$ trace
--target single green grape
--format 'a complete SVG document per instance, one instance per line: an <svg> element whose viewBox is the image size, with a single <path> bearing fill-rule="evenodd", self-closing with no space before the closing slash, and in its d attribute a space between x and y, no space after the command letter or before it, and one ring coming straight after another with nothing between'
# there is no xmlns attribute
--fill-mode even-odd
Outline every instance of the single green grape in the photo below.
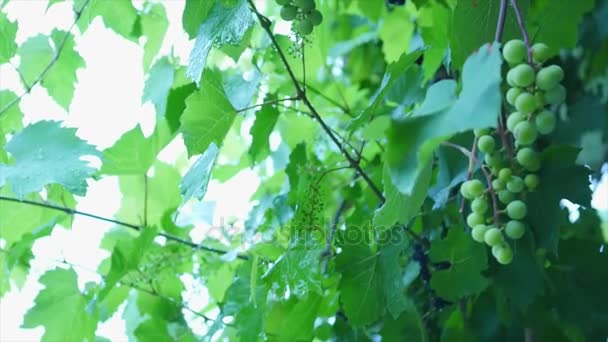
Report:
<svg viewBox="0 0 608 342"><path fill-rule="evenodd" d="M323 19L322 13L319 11L315 9L308 13L306 17L313 25L313 26L317 26L321 24Z"/></svg>
<svg viewBox="0 0 608 342"><path fill-rule="evenodd" d="M545 110L536 115L535 120L536 127L539 133L545 135L552 133L554 131L556 124L556 117L554 113L547 110Z"/></svg>
<svg viewBox="0 0 608 342"><path fill-rule="evenodd" d="M546 44L542 43L536 43L531 47L532 51L533 61L536 63L543 63L548 59L551 57L551 52L549 48Z"/></svg>
<svg viewBox="0 0 608 342"><path fill-rule="evenodd" d="M486 240L483 239L485 234L489 228L488 226L481 224L472 228L471 235L474 241L482 243Z"/></svg>
<svg viewBox="0 0 608 342"><path fill-rule="evenodd" d="M525 203L523 201L519 200L514 200L508 204L506 208L507 214L511 219L519 220L525 217L527 213L527 207Z"/></svg>
<svg viewBox="0 0 608 342"><path fill-rule="evenodd" d="M514 131L516 125L521 122L525 120L526 120L526 115L523 114L519 112L513 112L508 116L507 121L507 129L512 132Z"/></svg>
<svg viewBox="0 0 608 342"><path fill-rule="evenodd" d="M531 123L527 121L522 121L516 125L514 132L513 132L517 143L524 146L529 145L535 142L537 138L538 134L536 127Z"/></svg>
<svg viewBox="0 0 608 342"><path fill-rule="evenodd" d="M522 62L526 56L527 51L526 46L524 42L520 40L509 40L503 47L503 52L502 50L503 57L508 63L512 64L516 64Z"/></svg>
<svg viewBox="0 0 608 342"><path fill-rule="evenodd" d="M316 6L314 0L294 0L294 4L298 7L305 11L309 11L315 8Z"/></svg>
<svg viewBox="0 0 608 342"><path fill-rule="evenodd" d="M509 168L504 168L500 170L498 175L498 179L504 183L507 183L511 178L512 174L512 170Z"/></svg>
<svg viewBox="0 0 608 342"><path fill-rule="evenodd" d="M484 135L478 138L478 147L481 152L486 153L490 153L494 151L495 147L495 142L494 138L488 135Z"/></svg>
<svg viewBox="0 0 608 342"><path fill-rule="evenodd" d="M480 214L483 214L488 210L489 206L487 200L483 197L476 197L471 203L471 208L472 212Z"/></svg>
<svg viewBox="0 0 608 342"><path fill-rule="evenodd" d="M505 96L507 103L514 106L517 98L523 91L521 88L515 87L510 87Z"/></svg>
<svg viewBox="0 0 608 342"><path fill-rule="evenodd" d="M524 235L525 231L525 226L521 221L515 220L511 220L506 224L505 229L505 233L508 238L515 240L519 239Z"/></svg>
<svg viewBox="0 0 608 342"><path fill-rule="evenodd" d="M313 30L313 26L311 22L307 19L301 19L298 24L298 32L302 35L307 35L311 34Z"/></svg>
<svg viewBox="0 0 608 342"><path fill-rule="evenodd" d="M295 19L298 11L296 7L291 5L286 5L281 8L280 13L281 18L286 21L291 21Z"/></svg>
<svg viewBox="0 0 608 342"><path fill-rule="evenodd" d="M468 185L467 185L469 193L474 197L478 197L484 194L485 188L483 184L480 180L476 179L472 179L472 180L467 181Z"/></svg>
<svg viewBox="0 0 608 342"><path fill-rule="evenodd" d="M506 186L507 190L508 190L513 193L518 193L524 190L524 182L521 178L517 176L513 176L507 183Z"/></svg>
<svg viewBox="0 0 608 342"><path fill-rule="evenodd" d="M505 183L503 182L499 179L494 179L492 182L492 187L495 191L499 191L505 189Z"/></svg>
<svg viewBox="0 0 608 342"><path fill-rule="evenodd" d="M519 113L520 112L526 114L533 112L539 107L538 100L535 96L527 92L524 92L517 97L515 107Z"/></svg>
<svg viewBox="0 0 608 342"><path fill-rule="evenodd" d="M546 104L545 92L538 90L534 93L534 97L536 98L538 106L538 108L543 108Z"/></svg>
<svg viewBox="0 0 608 342"><path fill-rule="evenodd" d="M477 138L478 137L488 134L490 131L490 129L488 128L481 128L479 129L474 129L474 134Z"/></svg>
<svg viewBox="0 0 608 342"><path fill-rule="evenodd" d="M498 198L501 203L506 204L507 204L513 201L515 197L513 193L507 190L503 190L498 192Z"/></svg>
<svg viewBox="0 0 608 342"><path fill-rule="evenodd" d="M504 246L495 246L496 248L492 247L492 253L495 258L500 264L507 265L511 263L513 259L513 254L512 250L508 247Z"/></svg>
<svg viewBox="0 0 608 342"><path fill-rule="evenodd" d="M551 65L546 67L545 67L538 71L536 79L536 84L538 88L546 91L551 89L555 87L560 82L564 79L564 73L563 69L559 66L555 65Z"/></svg>
<svg viewBox="0 0 608 342"><path fill-rule="evenodd" d="M540 164L540 157L538 153L531 148L522 148L517 152L516 157L517 162L526 169L535 165Z"/></svg>
<svg viewBox="0 0 608 342"><path fill-rule="evenodd" d="M535 79L535 73L533 68L528 64L519 64L511 69L508 73L512 73L512 79L516 85L520 87L525 88L533 84Z"/></svg>
<svg viewBox="0 0 608 342"><path fill-rule="evenodd" d="M493 246L501 244L505 241L504 240L502 233L499 229L495 227L492 227L488 229L484 235L484 240L489 246Z"/></svg>
<svg viewBox="0 0 608 342"><path fill-rule="evenodd" d="M502 158L500 154L498 153L487 153L489 154L485 154L484 160L487 165L493 168L499 168L502 162Z"/></svg>
<svg viewBox="0 0 608 342"><path fill-rule="evenodd" d="M563 103L566 98L566 90L564 86L560 84L558 84L553 88L545 92L545 100L547 104L552 105L557 105Z"/></svg>
<svg viewBox="0 0 608 342"><path fill-rule="evenodd" d="M538 187L538 186L540 182L539 177L535 174L527 174L524 178L524 182L526 186L529 190L533 190Z"/></svg>
<svg viewBox="0 0 608 342"><path fill-rule="evenodd" d="M485 221L484 216L478 213L473 212L468 215L467 214L466 222L469 227L474 227L481 224L484 224Z"/></svg>

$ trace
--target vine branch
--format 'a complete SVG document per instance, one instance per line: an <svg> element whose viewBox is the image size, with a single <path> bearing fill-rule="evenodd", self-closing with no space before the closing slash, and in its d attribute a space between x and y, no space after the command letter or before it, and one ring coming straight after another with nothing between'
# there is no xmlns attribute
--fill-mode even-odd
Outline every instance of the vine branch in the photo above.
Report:
<svg viewBox="0 0 608 342"><path fill-rule="evenodd" d="M297 99L301 100L310 111L314 119L320 124L322 128L341 152L350 164L365 181L374 193L381 203L385 202L384 196L378 187L365 172L357 161L344 147L310 101L307 96L304 89L300 84L294 73L271 28L271 21L261 13L260 13L252 0L248 0L251 10L256 16L260 24L269 37L295 88L296 89Z"/></svg>
<svg viewBox="0 0 608 342"><path fill-rule="evenodd" d="M90 213L80 211L66 207L52 204L23 199L13 198L15 197L0 196L0 201L4 201L20 203L49 209L63 212L69 215L79 215L114 224L129 228L137 231L141 231L146 227L105 217ZM168 240L182 244L196 249L223 255L229 252L227 251L195 243L172 235L160 232L158 235L163 237ZM248 260L250 258L246 255L238 254L237 258L244 260Z"/></svg>
<svg viewBox="0 0 608 342"><path fill-rule="evenodd" d="M7 111L15 105L25 96L30 93L33 88L39 83L40 83L52 67L58 60L62 52L65 47L68 40L74 27L77 23L85 9L91 0L85 0L84 4L83 4L79 10L75 12L75 18L73 22L69 28L63 39L58 45L55 50L53 57L50 61L36 78L32 82L29 86L23 78L19 70L17 70L25 87L25 91L19 96L10 101L5 107L0 110L0 117Z"/></svg>

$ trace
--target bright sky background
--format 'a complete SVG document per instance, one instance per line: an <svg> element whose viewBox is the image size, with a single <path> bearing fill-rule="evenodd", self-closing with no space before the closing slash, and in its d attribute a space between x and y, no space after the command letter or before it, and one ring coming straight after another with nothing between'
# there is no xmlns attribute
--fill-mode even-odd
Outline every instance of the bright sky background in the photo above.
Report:
<svg viewBox="0 0 608 342"><path fill-rule="evenodd" d="M87 63L86 68L78 70L78 83L69 115L47 95L46 90L38 86L20 102L26 123L44 119L63 120L66 126L77 127L79 136L95 145L101 150L112 145L121 135L139 123L148 134L153 128L155 114L151 103L142 105L141 98L145 76L142 69L142 48L105 28L98 17L82 37L75 30L77 50ZM98 244L104 234L112 225L84 217L76 216L71 231L57 228L49 238L44 238L37 242L34 249L37 257L32 264L32 271L23 289L9 292L0 301L0 341L38 341L43 333L43 328L28 330L19 328L26 311L31 307L34 298L42 287L37 281L42 273L57 266L52 260L66 260L84 267L78 270L80 285L88 281L100 281L95 273L86 270L95 270L101 261L109 255L107 251L99 249ZM74 19L70 2L56 4L45 14L47 1L26 1L12 0L5 9L11 20L19 19L17 43L21 44L26 39L39 33L47 34L54 28L68 29ZM224 185L212 180L204 201L215 202L214 222L219 222L220 218L231 218L244 219L251 206L248 199L257 188L259 181L252 170L245 170ZM116 177L105 177L98 182L90 181L87 197L79 198L78 210L110 217L119 209L121 197ZM159 55L167 55L172 45L176 54L183 61L187 61L191 45L181 27L181 17L184 1L164 1L170 23L163 48ZM115 341L126 341L124 324L121 310L113 318L99 326L97 334ZM12 90L19 94L23 91L17 74L8 64L0 67L0 88ZM171 163L184 154L185 149L179 138L161 153L161 160ZM594 199L594 205L608 210L608 179L604 174L604 180ZM206 304L200 300L189 304L195 309L200 309ZM196 287L192 279L185 277L188 288Z"/></svg>

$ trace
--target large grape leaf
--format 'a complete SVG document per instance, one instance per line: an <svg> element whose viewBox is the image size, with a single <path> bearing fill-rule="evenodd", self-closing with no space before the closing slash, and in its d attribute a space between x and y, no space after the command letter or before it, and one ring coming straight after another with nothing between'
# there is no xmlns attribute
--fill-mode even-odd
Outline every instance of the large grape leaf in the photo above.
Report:
<svg viewBox="0 0 608 342"><path fill-rule="evenodd" d="M35 233L38 228L54 221L60 215L58 212L39 207L28 206L21 203L0 201L0 208L0 238L4 239L8 245L21 240L23 236L29 233ZM0 189L0 195L13 198L14 194L6 187ZM25 199L33 201L41 201L40 195L36 194L25 195Z"/></svg>
<svg viewBox="0 0 608 342"><path fill-rule="evenodd" d="M88 299L80 292L77 281L77 276L73 269L61 269L57 268L42 275L39 280L45 287L37 296L34 302L34 306L26 313L22 328L34 328L44 325L45 331L41 341L45 342L52 342L61 341L70 342L93 341L98 320L96 315L87 307Z"/></svg>
<svg viewBox="0 0 608 342"><path fill-rule="evenodd" d="M528 194L526 201L528 208L527 220L532 227L537 245L556 254L560 235L559 227L565 211L560 206L560 201L564 198L583 206L589 208L591 199L591 191L589 185L590 170L583 166L574 164L580 150L573 147L554 145L542 152L542 167L538 174L540 178L540 185L536 190Z"/></svg>
<svg viewBox="0 0 608 342"><path fill-rule="evenodd" d="M214 0L200 1L202 0L186 0L185 5L182 16L182 25L185 31L188 35L190 39L196 38L198 30L206 16L207 16L213 7L216 1Z"/></svg>
<svg viewBox="0 0 608 342"><path fill-rule="evenodd" d="M9 90L0 90L0 111L5 111L0 116L0 135L3 139L6 134L13 133L22 128L22 122L23 114L20 109L20 101L15 93ZM7 162L2 155L6 152L0 149L0 162ZM5 107L14 101L17 101L9 108ZM1 139L0 142L3 142Z"/></svg>
<svg viewBox="0 0 608 342"><path fill-rule="evenodd" d="M252 142L249 150L249 154L254 162L260 159L260 157L265 157L270 151L269 138L274 129L280 114L279 110L275 106L267 105L261 108L255 115L255 120L249 132L252 138Z"/></svg>
<svg viewBox="0 0 608 342"><path fill-rule="evenodd" d="M159 119L156 127L152 135L146 138L143 133L139 125L124 134L114 145L103 151L102 159L103 163L100 172L109 175L145 175L150 167L153 165L159 152L170 142L172 136L169 132L169 128L164 120Z"/></svg>
<svg viewBox="0 0 608 342"><path fill-rule="evenodd" d="M428 80L433 78L437 70L441 65L448 50L449 44L449 34L450 28L449 26L451 13L449 9L439 4L434 4L431 6L422 7L418 23L420 26L420 33L426 46L422 66L424 73L424 79ZM475 46L479 46L480 43Z"/></svg>
<svg viewBox="0 0 608 342"><path fill-rule="evenodd" d="M319 257L322 251L320 246L308 247L301 245L287 250L274 264L262 278L269 283L271 288L279 290L279 294L283 294L288 290L290 294L298 298L304 298L314 293L318 295L322 294L322 275L320 269Z"/></svg>
<svg viewBox="0 0 608 342"><path fill-rule="evenodd" d="M450 262L450 267L444 270L439 270L433 273L431 279L431 286L437 293L441 297L451 301L455 301L462 297L481 293L491 282L480 273L487 269L487 254L485 246L474 241L458 226L454 226L449 229L447 237L442 240L436 240L432 243L429 255L432 262Z"/></svg>
<svg viewBox="0 0 608 342"><path fill-rule="evenodd" d="M410 41L414 32L414 24L410 18L410 14L404 5L386 14L381 22L378 34L378 38L383 41L382 48L386 62L391 63L398 60L401 55L410 50Z"/></svg>
<svg viewBox="0 0 608 342"><path fill-rule="evenodd" d="M29 39L21 45L19 49L20 63L19 69L27 86L32 86L33 82L39 77L42 72L51 62L55 57L57 59L44 76L40 83L48 92L51 97L66 110L68 110L72 100L77 80L77 76L76 71L85 66L85 62L75 49L75 44L73 35L68 32L55 29L51 32L52 47L48 38L43 35L38 35ZM59 55L59 49L63 44L63 48Z"/></svg>
<svg viewBox="0 0 608 342"><path fill-rule="evenodd" d="M61 127L59 122L53 121L40 121L26 127L21 131L13 136L11 140L6 144L6 150L11 154L15 161L13 165L0 164L0 186L7 182L11 185L14 193L21 198L26 194L39 191L46 185L57 183L62 185L71 192L77 195L85 195L87 188L86 179L96 171L81 158L91 156L98 156L99 152L91 145L82 140L75 135L76 129Z"/></svg>
<svg viewBox="0 0 608 342"><path fill-rule="evenodd" d="M169 25L165 9L162 3L148 3L144 8L143 13L140 14L140 18L142 34L147 38L144 47L143 65L144 70L148 70L154 58L160 49Z"/></svg>
<svg viewBox="0 0 608 342"><path fill-rule="evenodd" d="M142 102L149 102L153 103L158 118L165 116L167 106L168 98L170 91L174 82L174 76L175 72L174 67L169 61L168 57L165 57L158 60L150 69L149 76L146 80L142 97Z"/></svg>
<svg viewBox="0 0 608 342"><path fill-rule="evenodd" d="M188 151L189 156L201 153L206 150L213 141L220 148L223 141L231 126L233 121L236 116L236 112L227 98L224 92L220 74L216 71L206 70L205 75L206 79L199 90L191 94L186 100L186 107L181 117L182 129L183 138Z"/></svg>
<svg viewBox="0 0 608 342"><path fill-rule="evenodd" d="M131 0L115 0L111 1L99 0L75 0L73 7L74 11L78 12L82 10L82 14L80 19L77 23L79 30L84 33L96 17L100 16L105 26L109 28L126 39L135 41L138 36L133 34L138 17L138 13Z"/></svg>
<svg viewBox="0 0 608 342"><path fill-rule="evenodd" d="M236 44L241 41L243 36L253 24L254 22L247 0L237 0L235 4L231 7L227 7L222 1L217 1L209 13L203 21L198 31L196 41L190 56L186 74L200 86L201 75L205 66L207 56L212 46L220 46L226 44Z"/></svg>
<svg viewBox="0 0 608 342"><path fill-rule="evenodd" d="M302 299L297 299L293 297L288 300L275 303L268 309L265 325L265 331L278 341L305 341L313 340L313 333L315 320L320 306L322 303L323 297L318 294L311 294Z"/></svg>
<svg viewBox="0 0 608 342"><path fill-rule="evenodd" d="M477 128L496 127L498 117L502 103L500 88L501 77L500 72L502 61L499 49L496 45L484 45L478 51L468 58L464 66L462 81L462 90L456 99L456 82L451 80L440 81L429 88L423 104L410 116L402 120L394 120L388 135L389 139L386 156L386 160L389 165L393 182L400 192L407 195L411 195L415 185L419 180L421 173L430 161L434 150L439 146L441 142L448 139L454 134Z"/></svg>
<svg viewBox="0 0 608 342"><path fill-rule="evenodd" d="M0 12L0 64L7 63L13 55L14 56L17 50L17 45L15 41L16 34L18 26L17 22L11 22L8 18L5 13Z"/></svg>
<svg viewBox="0 0 608 342"><path fill-rule="evenodd" d="M185 202L194 197L200 200L204 197L211 174L212 169L219 151L215 143L211 143L208 148L197 160L187 172L180 183L180 193L183 197L183 201Z"/></svg>

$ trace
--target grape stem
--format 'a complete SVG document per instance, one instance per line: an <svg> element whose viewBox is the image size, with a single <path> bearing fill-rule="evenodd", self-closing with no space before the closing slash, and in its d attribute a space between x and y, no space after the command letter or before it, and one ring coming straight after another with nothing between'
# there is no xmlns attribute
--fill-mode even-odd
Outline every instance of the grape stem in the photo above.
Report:
<svg viewBox="0 0 608 342"><path fill-rule="evenodd" d="M514 10L519 27L527 50L527 59L529 64L534 67L533 60L532 51L529 37L517 0L511 0L511 4Z"/></svg>
<svg viewBox="0 0 608 342"><path fill-rule="evenodd" d="M495 36L495 40L496 42L500 42L502 40L502 36L504 31L505 22L507 9L507 0L501 0L500 7L497 24Z"/></svg>
<svg viewBox="0 0 608 342"><path fill-rule="evenodd" d="M476 136L475 135L474 140L471 148L471 152L465 149L468 153L468 154L464 153L469 157L469 162L466 180L470 180L472 176L474 167L476 165L477 161L477 149L478 137ZM465 202L463 197L460 206L460 210L461 214L464 210L464 206ZM464 149L462 146L456 145L456 146L460 147Z"/></svg>
<svg viewBox="0 0 608 342"><path fill-rule="evenodd" d="M511 147L511 142L508 135L508 130L507 132L505 121L505 117L504 113L506 108L502 107L498 120L498 123L497 132L501 139L503 146L507 152L508 155L510 160L513 160L514 157L514 153Z"/></svg>
<svg viewBox="0 0 608 342"><path fill-rule="evenodd" d="M496 228L500 228L500 216L499 218L500 211L498 207L498 202L496 197L496 193L492 185L492 178L490 173L488 172L487 165L482 165L481 169L486 179L488 186L488 188L487 188L491 198L493 207L493 215L494 221Z"/></svg>

